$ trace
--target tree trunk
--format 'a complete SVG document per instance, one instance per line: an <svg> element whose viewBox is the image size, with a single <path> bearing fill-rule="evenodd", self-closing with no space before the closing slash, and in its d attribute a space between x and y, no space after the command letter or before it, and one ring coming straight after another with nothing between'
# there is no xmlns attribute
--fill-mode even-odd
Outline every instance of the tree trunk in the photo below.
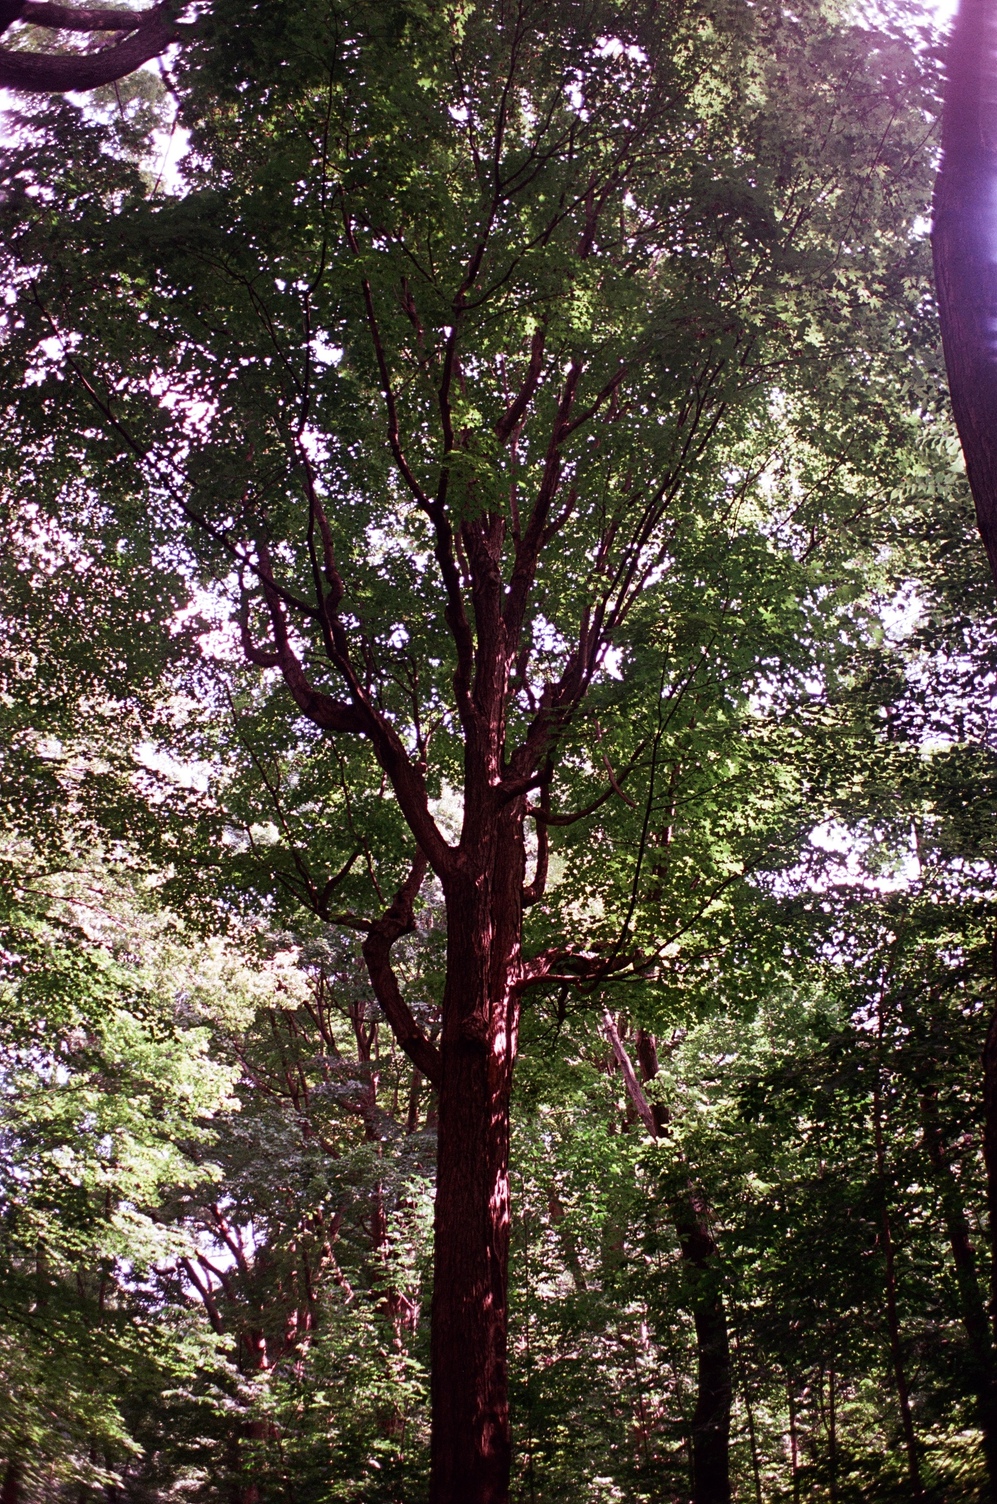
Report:
<svg viewBox="0 0 997 1504"><path fill-rule="evenodd" d="M789 1419L790 1458L793 1504L800 1504L799 1449L796 1400L791 1381L787 1386L787 1392Z"/></svg>
<svg viewBox="0 0 997 1504"><path fill-rule="evenodd" d="M717 1261L718 1249L710 1227L709 1210L691 1177L674 1197L671 1209L690 1288L697 1347L697 1400L692 1422L691 1441L694 1504L728 1504L732 1497L729 1468L729 1443L732 1396L731 1360L726 1316ZM668 1129L668 1113L659 1104L649 1104L610 1014L604 1013L604 1026L625 1081L627 1092L643 1122L656 1139ZM636 1051L644 1082L655 1078L659 1069L655 1038L644 1030L637 1030Z"/></svg>
<svg viewBox="0 0 997 1504"><path fill-rule="evenodd" d="M729 1469L729 1441L732 1393L730 1356L726 1316L717 1267L717 1247L698 1200L691 1193L676 1205L673 1213L692 1293L697 1349L697 1398L692 1425L694 1484L694 1504L729 1504L731 1493Z"/></svg>
<svg viewBox="0 0 997 1504"><path fill-rule="evenodd" d="M997 1345L997 1004L994 1005L983 1051L984 1099L984 1152L989 1233L990 1237L989 1291L989 1309L992 1341ZM995 980L997 980L997 938L993 950Z"/></svg>
<svg viewBox="0 0 997 1504"><path fill-rule="evenodd" d="M982 1056L983 1072L984 1122L983 1143L986 1178L989 1242L989 1401L988 1414L989 1428L985 1426L984 1431L992 1498L997 1499L997 1366L994 1362L994 1348L997 1343L997 1003L993 1009ZM994 939L992 953L994 975L997 982L997 938Z"/></svg>
<svg viewBox="0 0 997 1504"><path fill-rule="evenodd" d="M828 1399L829 1421L828 1427L830 1490L831 1504L838 1504L838 1461L835 1371L833 1365L829 1372Z"/></svg>
<svg viewBox="0 0 997 1504"><path fill-rule="evenodd" d="M431 1504L506 1504L511 1456L507 1388L507 1286L509 1235L509 1103L518 1024L519 997L516 985L519 964L525 858L518 811L506 809L491 831L478 830L462 844L473 856L445 886L448 929L447 979L443 1003L435 1224L435 1259L431 1338L432 1431Z"/></svg>
<svg viewBox="0 0 997 1504"><path fill-rule="evenodd" d="M976 507L977 521L994 573L997 577L997 347L993 338L997 308L997 248L993 233L997 180L997 11L992 0L961 0L948 51L942 137L942 159L935 189L932 237L937 295L950 393Z"/></svg>
<svg viewBox="0 0 997 1504"><path fill-rule="evenodd" d="M961 1319L969 1342L991 1498L997 1497L997 1394L994 1383L993 1348L985 1303L980 1288L975 1254L959 1188L947 1155L938 1114L937 1092L929 1088L921 1093L922 1136L928 1156L934 1170L942 1204L942 1210L957 1277ZM985 1067L985 1091L988 1113L997 1111L997 1080L986 1081L987 1066L992 1077L997 1071L997 1061L990 1061ZM994 1053L991 1037L994 1033L993 1023L988 1038L988 1052ZM988 1155L988 1200L990 1196L990 1160Z"/></svg>
<svg viewBox="0 0 997 1504"><path fill-rule="evenodd" d="M880 1201L880 1241L884 1256L886 1309L889 1346L906 1453L911 1496L915 1499L923 1499L923 1492L917 1440L904 1361L899 1311L895 1253L888 1204L887 1173L880 1090L878 1082L874 1092L873 1116L877 1173ZM882 1015L880 1011L879 1038L882 1043Z"/></svg>
<svg viewBox="0 0 997 1504"><path fill-rule="evenodd" d="M748 1430L751 1462L756 1504L762 1504L762 1489L760 1463L756 1430L746 1367L743 1357L737 1327L734 1326L734 1345L738 1360L739 1376L745 1407Z"/></svg>
<svg viewBox="0 0 997 1504"><path fill-rule="evenodd" d="M21 1465L16 1461L12 1460L7 1463L4 1473L2 1487L0 1487L0 1504L20 1504L22 1471Z"/></svg>

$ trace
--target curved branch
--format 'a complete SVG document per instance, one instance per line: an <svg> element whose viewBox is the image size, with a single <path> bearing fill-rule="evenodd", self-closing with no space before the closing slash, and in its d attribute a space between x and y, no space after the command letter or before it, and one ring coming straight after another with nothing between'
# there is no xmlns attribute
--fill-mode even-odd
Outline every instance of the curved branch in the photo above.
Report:
<svg viewBox="0 0 997 1504"><path fill-rule="evenodd" d="M415 930L413 904L428 868L427 859L420 849L417 853L406 882L400 887L386 914L372 924L362 947L362 952L376 997L399 1044L419 1071L436 1087L440 1085L441 1067L440 1052L421 1029L403 997L390 962L391 947L398 938Z"/></svg>
<svg viewBox="0 0 997 1504"><path fill-rule="evenodd" d="M997 197L997 10L991 0L961 0L948 49L942 135L942 160L935 186L932 238L938 305L951 399L975 504L978 525L994 574L997 578L997 235L994 216Z"/></svg>
<svg viewBox="0 0 997 1504"><path fill-rule="evenodd" d="M552 776L552 770L549 765L545 771L546 775L540 789L540 808L535 812L537 841L537 850L535 872L532 881L523 887L522 902L524 909L531 906L540 900L545 893L549 868L550 837L548 816L550 812L550 788Z"/></svg>
<svg viewBox="0 0 997 1504"><path fill-rule="evenodd" d="M17 18L27 24L58 30L131 32L142 27L151 12L117 8L80 8L51 3L46 0L24 0Z"/></svg>
<svg viewBox="0 0 997 1504"><path fill-rule="evenodd" d="M164 3L148 11L119 14L126 25L115 25L116 30L128 29L130 34L114 45L91 53L48 54L0 48L0 87L21 91L47 92L86 91L121 79L164 51L183 34ZM62 29L87 30L111 30L112 13L105 10L74 12L65 7L29 4L10 20L20 20ZM89 15L94 18L94 24L84 24L74 18Z"/></svg>

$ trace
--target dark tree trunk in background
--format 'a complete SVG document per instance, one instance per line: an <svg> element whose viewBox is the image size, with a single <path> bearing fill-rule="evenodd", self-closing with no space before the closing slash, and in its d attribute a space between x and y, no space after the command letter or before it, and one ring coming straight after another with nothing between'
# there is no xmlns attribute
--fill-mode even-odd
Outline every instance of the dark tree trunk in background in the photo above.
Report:
<svg viewBox="0 0 997 1504"><path fill-rule="evenodd" d="M984 1123L983 1143L985 1164L989 1238L989 1331L990 1345L988 1429L984 1431L990 1480L991 1498L997 1501L997 1363L994 1356L997 1345L997 1000L995 1000L983 1051ZM997 984L997 938L993 943L992 956L994 980Z"/></svg>
<svg viewBox="0 0 997 1504"><path fill-rule="evenodd" d="M884 1260L886 1316L889 1348L908 1466L909 1485L912 1499L923 1499L923 1485L921 1477L918 1444L910 1399L909 1385L905 1366L899 1308L895 1248L888 1199L889 1180L884 1132L884 1114L880 1076L884 1033L884 1018L881 1005L878 1012L877 1042L878 1046L877 1075L873 1095L873 1119L876 1173L879 1199L879 1240Z"/></svg>
<svg viewBox="0 0 997 1504"><path fill-rule="evenodd" d="M995 1000L982 1056L984 1096L984 1138L983 1142L986 1177L988 1223L990 1238L989 1282L989 1308L991 1345L991 1367L995 1383L997 1383L997 1364L993 1360L993 1350L997 1342L997 998ZM993 979L997 984L997 937L992 946ZM997 1474L995 1474L994 1490L997 1495Z"/></svg>
<svg viewBox="0 0 997 1504"><path fill-rule="evenodd" d="M946 1228L956 1273L961 1318L969 1343L991 1498L997 1494L997 1391L994 1384L993 1348L985 1301L981 1289L975 1251L958 1183L948 1156L938 1110L937 1091L927 1087L921 1094L922 1131L925 1147L936 1176ZM990 1214L993 1219L991 1164L995 1146L991 1141L997 1128L997 1070L995 1026L993 1021L988 1036L985 1061L986 1131L989 1140L985 1143Z"/></svg>
<svg viewBox="0 0 997 1504"><path fill-rule="evenodd" d="M679 1240L695 1323L697 1358L697 1398L691 1427L693 1504L728 1504L731 1499L729 1448L732 1396L732 1376L729 1337L718 1262L718 1248L712 1232L710 1210L691 1176L677 1191L672 1200L671 1215ZM668 1112L658 1104L650 1104L636 1076L611 1016L604 1015L604 1024L631 1098L646 1127L656 1139L668 1130ZM644 1083L655 1078L659 1067L655 1038L644 1030L637 1030L636 1051Z"/></svg>
<svg viewBox="0 0 997 1504"><path fill-rule="evenodd" d="M997 1343L997 1238L994 1233L997 1228L997 1009L995 1009L988 1031L983 1055L985 1112L984 1135L984 1149L987 1177L987 1200L991 1247L989 1278L989 1308L992 1338Z"/></svg>
<svg viewBox="0 0 997 1504"><path fill-rule="evenodd" d="M921 1476L918 1444L913 1418L909 1387L904 1360L897 1294L896 1262L890 1217L884 1201L880 1218L880 1240L884 1255L887 1328L892 1365L906 1453L911 1497L916 1500L923 1499L923 1486Z"/></svg>
<svg viewBox="0 0 997 1504"><path fill-rule="evenodd" d="M994 573L997 577L997 232L997 7L994 0L961 0L949 45L942 132L942 160L935 188L932 237L938 302L950 394L976 508L979 529Z"/></svg>
<svg viewBox="0 0 997 1504"><path fill-rule="evenodd" d="M20 1504L21 1494L22 1469L19 1463L13 1460L7 1463L4 1473L2 1486L0 1486L0 1504Z"/></svg>
<svg viewBox="0 0 997 1504"><path fill-rule="evenodd" d="M726 1316L717 1267L717 1246L709 1227L706 1210L691 1193L676 1203L673 1214L692 1295L697 1351L697 1398L692 1425L694 1480L694 1504L729 1504L731 1493L729 1469L729 1442L732 1394L730 1353Z"/></svg>

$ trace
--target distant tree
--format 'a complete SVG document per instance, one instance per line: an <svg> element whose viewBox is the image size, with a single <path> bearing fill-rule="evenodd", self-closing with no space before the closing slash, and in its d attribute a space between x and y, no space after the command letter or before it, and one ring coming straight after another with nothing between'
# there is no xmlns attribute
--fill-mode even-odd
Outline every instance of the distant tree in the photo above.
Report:
<svg viewBox="0 0 997 1504"><path fill-rule="evenodd" d="M155 1288L157 1267L171 1262L187 1243L162 1213L168 1201L216 1174L210 1159L211 1118L234 1104L229 1094L234 1071L208 1054L209 1030L184 1004L190 986L205 987L205 953L183 940L127 873L79 855L73 871L51 870L42 852L7 838L0 853L0 1377L3 1388L0 1442L6 1503L119 1484L140 1453L132 1422L154 1396L212 1366L212 1355L188 1309L164 1313Z"/></svg>

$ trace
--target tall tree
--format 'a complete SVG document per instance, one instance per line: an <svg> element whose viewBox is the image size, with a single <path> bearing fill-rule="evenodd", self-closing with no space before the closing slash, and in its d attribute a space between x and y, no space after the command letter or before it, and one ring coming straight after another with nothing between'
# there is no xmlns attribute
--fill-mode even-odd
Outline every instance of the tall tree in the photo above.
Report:
<svg viewBox="0 0 997 1504"><path fill-rule="evenodd" d="M7 840L0 858L0 1070L4 1085L0 1113L0 1365L5 1397L0 1427L5 1496L10 1500L114 1484L139 1452L130 1424L145 1395L188 1380L198 1363L211 1367L211 1352L183 1311L164 1318L150 1286L156 1266L180 1251L163 1205L212 1175L210 1118L234 1104L229 1092L234 1072L208 1054L208 1031L185 1014L184 993L207 957L174 933L129 874L78 855L75 871L51 871L41 851Z"/></svg>
<svg viewBox="0 0 997 1504"><path fill-rule="evenodd" d="M316 4L216 6L183 86L193 145L184 192L164 200L104 153L102 132L65 111L28 121L29 139L10 154L5 251L15 303L8 312L5 464L13 477L30 473L63 538L129 572L131 551L176 562L228 605L282 750L296 741L338 816L307 846L316 804L289 778L275 823L293 849L292 882L323 919L359 930L371 985L403 1051L437 1092L439 1139L432 1338L434 1504L495 1504L507 1496L510 1451L506 1367L509 1105L521 1007L531 989L580 989L653 968L681 926L763 861L768 837L730 812L729 837L705 872L687 872L681 913L660 903L683 768L665 755L715 673L723 677L730 714L782 674L802 674L851 628L841 583L879 533L873 500L892 484L915 428L894 395L896 369L919 312L908 235L925 190L921 63L895 31L868 32L810 5L800 18L763 5L508 5L422 9ZM391 956L434 884L443 897L447 940L437 1041L404 995ZM588 820L585 838L565 847L575 875L556 892L548 885L557 833ZM887 288L908 310L906 327L882 311ZM455 829L441 817L441 799L457 789Z"/></svg>

